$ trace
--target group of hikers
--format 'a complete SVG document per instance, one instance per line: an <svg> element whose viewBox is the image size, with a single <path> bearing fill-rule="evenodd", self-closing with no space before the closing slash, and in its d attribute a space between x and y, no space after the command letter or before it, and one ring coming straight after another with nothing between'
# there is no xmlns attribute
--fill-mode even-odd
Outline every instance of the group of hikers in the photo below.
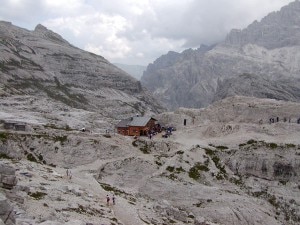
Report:
<svg viewBox="0 0 300 225"><path fill-rule="evenodd" d="M112 204L115 205L115 195L114 195L110 198L108 194L106 197L107 206L108 205L110 204L110 200L112 200Z"/></svg>
<svg viewBox="0 0 300 225"><path fill-rule="evenodd" d="M280 120L280 118L278 117L274 118L270 118L269 121L270 124L277 122L281 121ZM283 122L287 122L291 123L291 118L287 118L285 117L283 118ZM297 119L297 124L300 124L300 118Z"/></svg>

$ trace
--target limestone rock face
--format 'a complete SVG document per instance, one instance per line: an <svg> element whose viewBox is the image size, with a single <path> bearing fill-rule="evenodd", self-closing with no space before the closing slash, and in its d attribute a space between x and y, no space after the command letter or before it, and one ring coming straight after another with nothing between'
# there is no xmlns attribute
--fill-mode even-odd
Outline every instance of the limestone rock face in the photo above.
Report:
<svg viewBox="0 0 300 225"><path fill-rule="evenodd" d="M214 101L224 99L227 97L238 95L241 96L254 96L260 98L269 98L288 101L292 101L297 102L300 98L300 79L281 79L273 80L269 78L256 75L248 74L244 74L233 78L229 78L219 83L214 97Z"/></svg>
<svg viewBox="0 0 300 225"><path fill-rule="evenodd" d="M187 50L181 53L170 52L154 61L154 63L148 66L141 80L144 85L162 102L166 104L169 109L175 109L179 107L196 108L207 106L215 100L214 94L220 96L218 92L219 86L224 80L244 74L254 74L263 79L279 80L284 86L294 82L295 79L299 79L300 65L300 46L299 42L300 28L300 2L296 1L283 8L278 12L266 16L261 22L255 22L242 31L234 30L230 32L225 41L214 46L206 47L201 47L195 50ZM288 95L281 97L278 92L269 98L282 99L284 98L289 99ZM290 100L300 101L298 97ZM258 92L255 96L259 97L262 95Z"/></svg>

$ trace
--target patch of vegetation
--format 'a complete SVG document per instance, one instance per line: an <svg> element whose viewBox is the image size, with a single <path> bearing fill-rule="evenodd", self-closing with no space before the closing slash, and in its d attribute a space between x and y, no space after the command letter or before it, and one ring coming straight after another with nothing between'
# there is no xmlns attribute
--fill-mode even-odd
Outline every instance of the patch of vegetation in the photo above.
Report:
<svg viewBox="0 0 300 225"><path fill-rule="evenodd" d="M185 170L181 167L177 167L176 169L176 173L185 172Z"/></svg>
<svg viewBox="0 0 300 225"><path fill-rule="evenodd" d="M174 173L172 173L170 174L166 177L172 180L178 180L177 174L176 176Z"/></svg>
<svg viewBox="0 0 300 225"><path fill-rule="evenodd" d="M158 166L162 166L162 163L159 161L155 161L155 162Z"/></svg>
<svg viewBox="0 0 300 225"><path fill-rule="evenodd" d="M225 169L225 166L220 163L220 158L216 155L216 151L211 150L206 148L205 150L206 154L210 156L215 165L220 171L216 176L217 179L220 180L226 178L227 178L227 173Z"/></svg>
<svg viewBox="0 0 300 225"><path fill-rule="evenodd" d="M8 138L8 134L3 132L0 132L0 139L2 142L6 142Z"/></svg>
<svg viewBox="0 0 300 225"><path fill-rule="evenodd" d="M114 192L115 195L128 194L126 193L125 192L120 190L116 188L111 186L111 185L104 183L100 183L101 187L106 191L110 192Z"/></svg>
<svg viewBox="0 0 300 225"><path fill-rule="evenodd" d="M297 146L294 144L286 144L285 146L288 148L295 148Z"/></svg>
<svg viewBox="0 0 300 225"><path fill-rule="evenodd" d="M14 84L14 87L18 89L29 89L27 88L37 89L46 93L48 97L49 97L55 100L63 103L71 107L85 109L87 104L88 104L88 100L84 97L84 95L76 93L77 94L71 93L71 89L67 86L69 85L64 85L59 83L58 79L55 80L55 82L51 81L47 81L35 79L19 79L18 83Z"/></svg>
<svg viewBox="0 0 300 225"><path fill-rule="evenodd" d="M268 198L268 202L276 208L280 207L279 206L279 202L277 202L277 200L275 196L273 195L269 195Z"/></svg>
<svg viewBox="0 0 300 225"><path fill-rule="evenodd" d="M54 136L54 141L57 142L61 142L61 144L62 144L67 141L67 136L65 135L63 136Z"/></svg>
<svg viewBox="0 0 300 225"><path fill-rule="evenodd" d="M232 177L228 180L232 183L233 183L238 186L242 186L244 184L242 179L240 178L238 179L234 177Z"/></svg>
<svg viewBox="0 0 300 225"><path fill-rule="evenodd" d="M175 153L181 155L184 154L184 151L180 150Z"/></svg>
<svg viewBox="0 0 300 225"><path fill-rule="evenodd" d="M138 147L137 140L134 140L132 143L132 144L134 147Z"/></svg>
<svg viewBox="0 0 300 225"><path fill-rule="evenodd" d="M171 166L169 166L165 169L170 172L174 172L174 170L175 168Z"/></svg>
<svg viewBox="0 0 300 225"><path fill-rule="evenodd" d="M38 200L45 198L43 197L47 195L46 193L37 191L38 192L30 193L29 192L29 197L30 195L33 199Z"/></svg>
<svg viewBox="0 0 300 225"><path fill-rule="evenodd" d="M36 162L37 164L38 161L32 153L28 153L30 154L27 154L27 160L31 161L32 162Z"/></svg>
<svg viewBox="0 0 300 225"><path fill-rule="evenodd" d="M197 207L202 207L200 206L204 203L201 202L199 202L195 204L192 204Z"/></svg>
<svg viewBox="0 0 300 225"><path fill-rule="evenodd" d="M206 166L198 162L199 163L195 163L193 167L190 168L189 173L189 177L195 180L198 180L201 176L201 171L205 171L205 172L209 171L209 168Z"/></svg>
<svg viewBox="0 0 300 225"><path fill-rule="evenodd" d="M258 143L257 142L257 141L253 139L251 139L247 141L248 146L249 145Z"/></svg>
<svg viewBox="0 0 300 225"><path fill-rule="evenodd" d="M207 148L204 148L206 154L210 156L214 156L215 155L215 151L211 149Z"/></svg>
<svg viewBox="0 0 300 225"><path fill-rule="evenodd" d="M278 148L278 145L275 143L268 143L267 146L272 149Z"/></svg>
<svg viewBox="0 0 300 225"><path fill-rule="evenodd" d="M217 149L224 150L229 148L226 146L216 146Z"/></svg>
<svg viewBox="0 0 300 225"><path fill-rule="evenodd" d="M149 145L145 142L146 143L142 143L145 144L139 148L144 154L148 154L151 153L151 150Z"/></svg>
<svg viewBox="0 0 300 225"><path fill-rule="evenodd" d="M109 134L103 134L103 137L110 138L111 138L111 135Z"/></svg>
<svg viewBox="0 0 300 225"><path fill-rule="evenodd" d="M10 157L6 154L4 153L0 153L0 159L12 159L12 157Z"/></svg>

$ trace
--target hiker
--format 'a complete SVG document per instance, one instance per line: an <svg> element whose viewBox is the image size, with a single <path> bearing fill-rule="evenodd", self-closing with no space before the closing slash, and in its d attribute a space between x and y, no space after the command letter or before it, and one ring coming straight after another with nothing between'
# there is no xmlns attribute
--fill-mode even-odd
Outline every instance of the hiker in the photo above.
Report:
<svg viewBox="0 0 300 225"><path fill-rule="evenodd" d="M115 196L113 194L112 199L113 205L115 205Z"/></svg>
<svg viewBox="0 0 300 225"><path fill-rule="evenodd" d="M109 205L110 199L108 195L106 196L107 204L108 205Z"/></svg>
<svg viewBox="0 0 300 225"><path fill-rule="evenodd" d="M69 178L71 181L72 177L72 174L70 169L68 173L69 174Z"/></svg>
<svg viewBox="0 0 300 225"><path fill-rule="evenodd" d="M68 179L69 176L69 170L67 168L66 173Z"/></svg>

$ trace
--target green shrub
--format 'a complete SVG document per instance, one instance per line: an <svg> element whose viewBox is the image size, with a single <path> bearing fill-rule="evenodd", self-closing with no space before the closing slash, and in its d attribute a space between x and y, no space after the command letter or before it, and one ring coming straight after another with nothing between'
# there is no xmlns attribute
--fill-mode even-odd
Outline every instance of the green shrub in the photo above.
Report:
<svg viewBox="0 0 300 225"><path fill-rule="evenodd" d="M136 147L138 146L137 141L138 140L134 140L132 143L133 146Z"/></svg>
<svg viewBox="0 0 300 225"><path fill-rule="evenodd" d="M174 167L168 166L166 169L167 171L172 172L174 171Z"/></svg>
<svg viewBox="0 0 300 225"><path fill-rule="evenodd" d="M275 143L268 143L268 147L272 149L274 149L278 147L279 146Z"/></svg>
<svg viewBox="0 0 300 225"><path fill-rule="evenodd" d="M30 193L29 194L30 196L36 200L40 200L41 199L46 195L48 195L46 193L37 191L38 192Z"/></svg>
<svg viewBox="0 0 300 225"><path fill-rule="evenodd" d="M37 158L36 160L35 156L32 155L34 154L29 153L27 156L27 160L31 161L32 162L37 162Z"/></svg>
<svg viewBox="0 0 300 225"><path fill-rule="evenodd" d="M297 146L294 144L286 144L286 147L289 148L295 148Z"/></svg>
<svg viewBox="0 0 300 225"><path fill-rule="evenodd" d="M0 159L12 159L12 158L8 156L8 155L4 153L0 153Z"/></svg>
<svg viewBox="0 0 300 225"><path fill-rule="evenodd" d="M217 149L224 150L229 148L226 146L216 146Z"/></svg>
<svg viewBox="0 0 300 225"><path fill-rule="evenodd" d="M215 155L215 151L211 149L207 148L204 148L206 154L210 156L211 156Z"/></svg>
<svg viewBox="0 0 300 225"><path fill-rule="evenodd" d="M195 165L194 166L190 168L189 173L189 177L195 180L197 180L201 177L201 173L199 172L204 171L206 172L209 171L209 168L206 166L200 163L195 163Z"/></svg>
<svg viewBox="0 0 300 225"><path fill-rule="evenodd" d="M249 144L253 144L257 143L257 141L252 139L251 139L247 141L247 144L251 145Z"/></svg>

